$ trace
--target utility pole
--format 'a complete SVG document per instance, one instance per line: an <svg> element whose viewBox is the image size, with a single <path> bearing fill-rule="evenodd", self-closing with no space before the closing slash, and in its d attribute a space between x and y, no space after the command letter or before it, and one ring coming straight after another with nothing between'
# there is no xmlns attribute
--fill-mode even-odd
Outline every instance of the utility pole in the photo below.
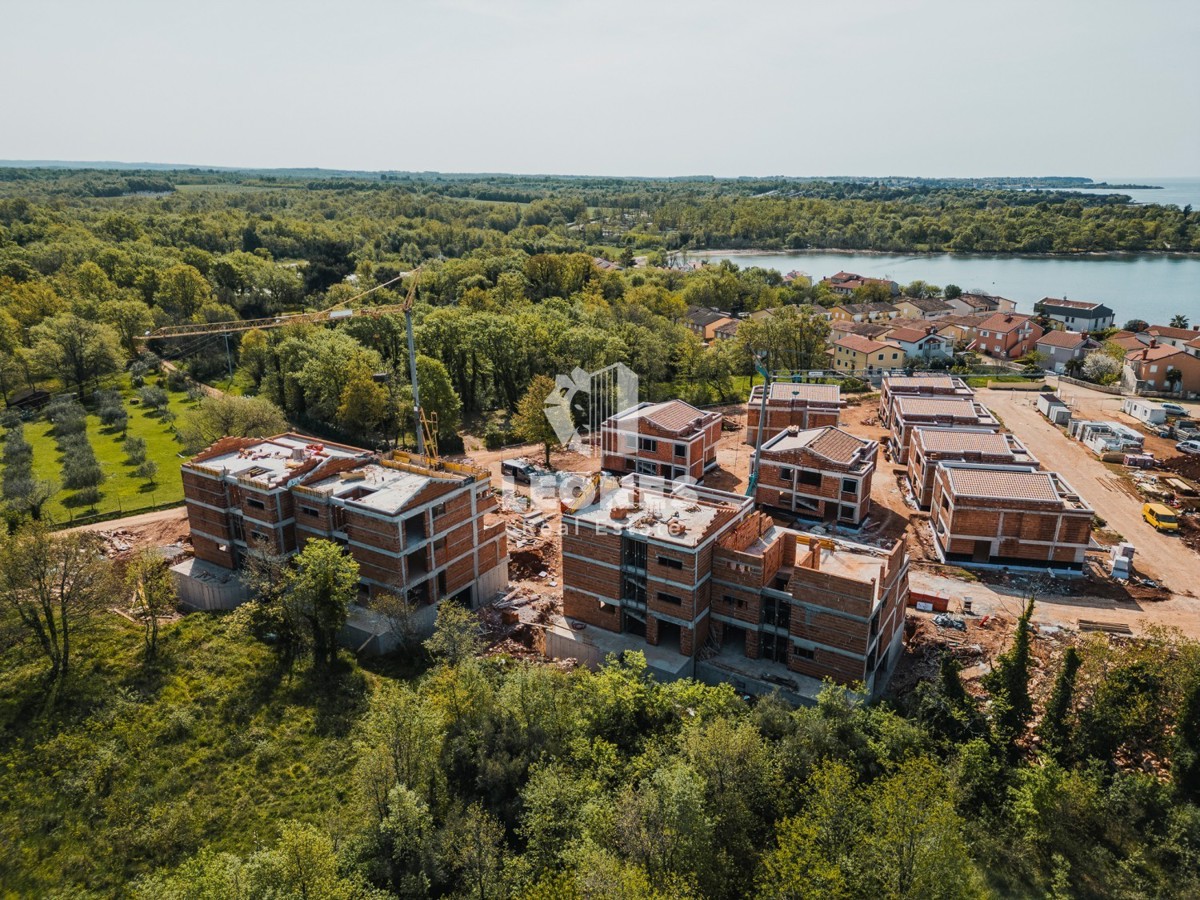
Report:
<svg viewBox="0 0 1200 900"><path fill-rule="evenodd" d="M224 340L227 358L229 377L229 385L232 386L234 374L232 359L229 341L229 334L225 332Z"/></svg>

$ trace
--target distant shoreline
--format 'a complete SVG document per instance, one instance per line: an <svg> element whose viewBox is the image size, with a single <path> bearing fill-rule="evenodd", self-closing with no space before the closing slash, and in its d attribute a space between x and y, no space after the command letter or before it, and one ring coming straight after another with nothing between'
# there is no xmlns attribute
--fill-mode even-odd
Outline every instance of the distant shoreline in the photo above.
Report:
<svg viewBox="0 0 1200 900"><path fill-rule="evenodd" d="M732 257L743 256L798 256L822 254L873 256L926 257L947 256L964 259L980 258L1071 259L1095 258L1099 259L1123 257L1176 257L1189 260L1200 257L1200 251L1171 250L1117 251L1096 251L1028 253L996 251L986 252L967 252L944 250L928 251L869 250L834 248L809 248L802 250L744 249L730 249L714 248L668 251L673 253L691 256L703 256L716 255Z"/></svg>

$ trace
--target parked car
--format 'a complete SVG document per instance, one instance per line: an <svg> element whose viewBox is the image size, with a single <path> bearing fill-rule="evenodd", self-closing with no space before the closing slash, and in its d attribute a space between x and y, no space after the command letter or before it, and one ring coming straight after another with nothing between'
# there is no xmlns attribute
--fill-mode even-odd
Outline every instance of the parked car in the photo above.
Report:
<svg viewBox="0 0 1200 900"><path fill-rule="evenodd" d="M1200 440L1184 440L1176 444L1176 449L1184 453L1196 455L1200 455Z"/></svg>
<svg viewBox="0 0 1200 900"><path fill-rule="evenodd" d="M502 461L501 468L502 477L511 479L517 483L530 485L534 475L540 472L529 460L521 458Z"/></svg>
<svg viewBox="0 0 1200 900"><path fill-rule="evenodd" d="M1173 402L1163 402L1161 407L1169 417L1185 417L1189 415L1189 411L1181 405Z"/></svg>
<svg viewBox="0 0 1200 900"><path fill-rule="evenodd" d="M1143 518L1150 524L1159 531L1168 532L1178 531L1179 527L1178 519L1174 511L1169 507L1160 503L1145 503L1142 510Z"/></svg>

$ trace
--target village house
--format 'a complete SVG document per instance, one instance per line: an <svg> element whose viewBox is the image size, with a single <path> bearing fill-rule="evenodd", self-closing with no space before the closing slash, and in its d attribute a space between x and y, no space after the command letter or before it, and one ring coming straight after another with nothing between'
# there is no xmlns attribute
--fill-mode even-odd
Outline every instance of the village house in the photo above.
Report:
<svg viewBox="0 0 1200 900"><path fill-rule="evenodd" d="M829 336L829 340L837 340L848 334L854 334L871 339L882 339L891 331L891 323L856 322L848 319L842 319L831 322Z"/></svg>
<svg viewBox="0 0 1200 900"><path fill-rule="evenodd" d="M760 505L802 516L854 527L861 525L870 510L872 478L875 470L878 442L862 439L835 426L802 430L791 427L765 442L756 454L758 469L755 498Z"/></svg>
<svg viewBox="0 0 1200 900"><path fill-rule="evenodd" d="M700 481L707 472L716 467L716 449L720 437L723 419L719 413L702 411L680 399L656 403L644 402L609 418L601 424L602 468L615 473L633 472L670 479L689 478Z"/></svg>
<svg viewBox="0 0 1200 900"><path fill-rule="evenodd" d="M1191 355L1187 350L1169 346L1158 345L1156 339L1151 339L1150 344L1127 352L1122 371L1122 385L1126 390L1136 393L1177 393L1184 397L1200 394L1200 357Z"/></svg>
<svg viewBox="0 0 1200 900"><path fill-rule="evenodd" d="M955 307L946 301L938 298L915 298L903 296L893 303L902 317L916 319L934 319L942 315L950 314L956 312Z"/></svg>
<svg viewBox="0 0 1200 900"><path fill-rule="evenodd" d="M1155 340L1158 345L1166 345L1181 349L1187 348L1188 344L1200 339L1200 325L1186 328L1158 325L1152 325L1138 337L1147 343L1151 339Z"/></svg>
<svg viewBox="0 0 1200 900"><path fill-rule="evenodd" d="M1120 347L1127 352L1133 350L1148 346L1150 339L1147 334L1145 341L1139 335L1127 330L1122 330L1115 333L1107 339L1107 343L1112 343Z"/></svg>
<svg viewBox="0 0 1200 900"><path fill-rule="evenodd" d="M720 341L725 340L731 340L735 338L741 323L740 319L733 319L717 327L713 330L714 340Z"/></svg>
<svg viewBox="0 0 1200 900"><path fill-rule="evenodd" d="M921 361L927 363L935 361L951 361L954 356L954 341L938 333L936 325L932 323L921 327L894 328L888 332L887 340L899 344L908 361Z"/></svg>
<svg viewBox="0 0 1200 900"><path fill-rule="evenodd" d="M1046 297L1034 305L1035 314L1044 316L1052 321L1060 323L1066 329L1090 332L1102 331L1113 327L1115 315L1111 309L1103 304Z"/></svg>
<svg viewBox="0 0 1200 900"><path fill-rule="evenodd" d="M1044 354L1046 358L1043 368L1062 375L1071 360L1081 360L1087 353L1100 348L1100 344L1079 331L1052 330L1041 336L1035 343L1035 350L1039 353Z"/></svg>
<svg viewBox="0 0 1200 900"><path fill-rule="evenodd" d="M868 697L881 693L899 655L908 590L908 558L903 540L882 549L812 536L775 525L769 517L754 510L751 498L696 486L682 499L668 492L658 480L628 476L619 482L604 481L583 503L563 508L562 568L565 627L551 627L547 633L547 653L598 665L607 654L642 649L653 672L668 677L695 677L711 683L733 682L738 689L762 694L780 689L792 701L813 702L825 677L846 685L862 684Z"/></svg>
<svg viewBox="0 0 1200 900"><path fill-rule="evenodd" d="M684 316L684 325L704 342L713 341L717 328L737 320L729 313L707 307L691 307Z"/></svg>
<svg viewBox="0 0 1200 900"><path fill-rule="evenodd" d="M942 462L937 465L931 507L931 525L937 552L942 561L964 565L985 564L1080 572L1090 542L1093 511L1058 473L1041 471L1031 466L987 465L959 462Z"/></svg>
<svg viewBox="0 0 1200 900"><path fill-rule="evenodd" d="M975 342L973 348L989 356L1011 359L1019 358L1031 350L1045 331L1028 315L1013 313L995 313L979 325Z"/></svg>
<svg viewBox="0 0 1200 900"><path fill-rule="evenodd" d="M888 448L893 460L900 465L907 465L913 431L918 428L948 429L983 432L997 432L1001 430L1000 423L983 404L968 398L953 397L908 396L900 395L894 398L891 405L890 433Z"/></svg>
<svg viewBox="0 0 1200 900"><path fill-rule="evenodd" d="M506 587L508 558L505 526L486 470L445 462L431 467L424 458L396 452L381 457L365 450L289 433L265 439L232 437L222 439L183 464L181 473L195 559L229 570L239 568L252 550L287 556L301 549L309 539L322 538L339 544L359 563L361 583L368 593L396 592L416 604L433 604L450 597L478 605Z"/></svg>
<svg viewBox="0 0 1200 900"><path fill-rule="evenodd" d="M841 320L857 322L886 322L900 315L899 310L892 303L878 302L865 302L863 303L844 303L836 305L831 308L831 319L835 322Z"/></svg>
<svg viewBox="0 0 1200 900"><path fill-rule="evenodd" d="M825 285L832 293L844 296L852 296L856 290L869 284L880 284L886 286L892 295L898 295L900 286L896 282L886 279L871 278L852 273L841 271L832 276L821 279L821 284Z"/></svg>
<svg viewBox="0 0 1200 900"><path fill-rule="evenodd" d="M988 314L996 312L1013 312L1016 308L1016 302L1002 297L976 292L963 292L954 298L946 298L945 302L949 304L956 313L972 315L977 314Z"/></svg>
<svg viewBox="0 0 1200 900"><path fill-rule="evenodd" d="M1200 357L1200 338L1196 338L1186 344L1185 349L1189 354L1195 357Z"/></svg>
<svg viewBox="0 0 1200 900"><path fill-rule="evenodd" d="M840 396L840 386L836 384L794 383L781 381L772 383L766 398L766 418L763 423L762 437L764 441L791 427L806 429L840 424L840 410L846 405ZM747 408L747 424L743 442L754 445L758 439L759 420L763 410L763 385L752 386Z"/></svg>
<svg viewBox="0 0 1200 900"><path fill-rule="evenodd" d="M921 509L928 509L932 501L936 469L939 462L967 462L991 465L1023 465L1039 467L1038 460L1010 433L985 432L916 428L913 432L908 460L907 477L913 497Z"/></svg>
<svg viewBox="0 0 1200 900"><path fill-rule="evenodd" d="M884 427L890 427L894 403L897 397L910 396L962 398L973 400L975 393L962 378L943 374L922 373L910 375L884 375L881 384L879 408L879 424Z"/></svg>
<svg viewBox="0 0 1200 900"><path fill-rule="evenodd" d="M992 315L988 313L962 314L942 316L932 322L937 328L939 334L951 340L956 347L968 347L974 343L978 337L978 327Z"/></svg>
<svg viewBox="0 0 1200 900"><path fill-rule="evenodd" d="M900 345L889 340L878 341L852 334L848 334L833 342L830 349L833 370L848 374L874 374L904 366L904 353Z"/></svg>

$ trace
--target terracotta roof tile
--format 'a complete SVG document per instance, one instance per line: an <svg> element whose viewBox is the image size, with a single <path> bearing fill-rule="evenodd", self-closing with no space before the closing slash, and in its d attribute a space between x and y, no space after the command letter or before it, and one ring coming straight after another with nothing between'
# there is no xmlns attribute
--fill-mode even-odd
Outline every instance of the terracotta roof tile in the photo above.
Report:
<svg viewBox="0 0 1200 900"><path fill-rule="evenodd" d="M1052 330L1043 335L1036 343L1040 345L1044 344L1049 346L1067 349L1075 349L1088 340L1087 336L1078 332Z"/></svg>
<svg viewBox="0 0 1200 900"><path fill-rule="evenodd" d="M1045 472L1017 472L970 468L947 467L949 484L955 496L1048 502L1059 501L1059 495L1050 474Z"/></svg>

